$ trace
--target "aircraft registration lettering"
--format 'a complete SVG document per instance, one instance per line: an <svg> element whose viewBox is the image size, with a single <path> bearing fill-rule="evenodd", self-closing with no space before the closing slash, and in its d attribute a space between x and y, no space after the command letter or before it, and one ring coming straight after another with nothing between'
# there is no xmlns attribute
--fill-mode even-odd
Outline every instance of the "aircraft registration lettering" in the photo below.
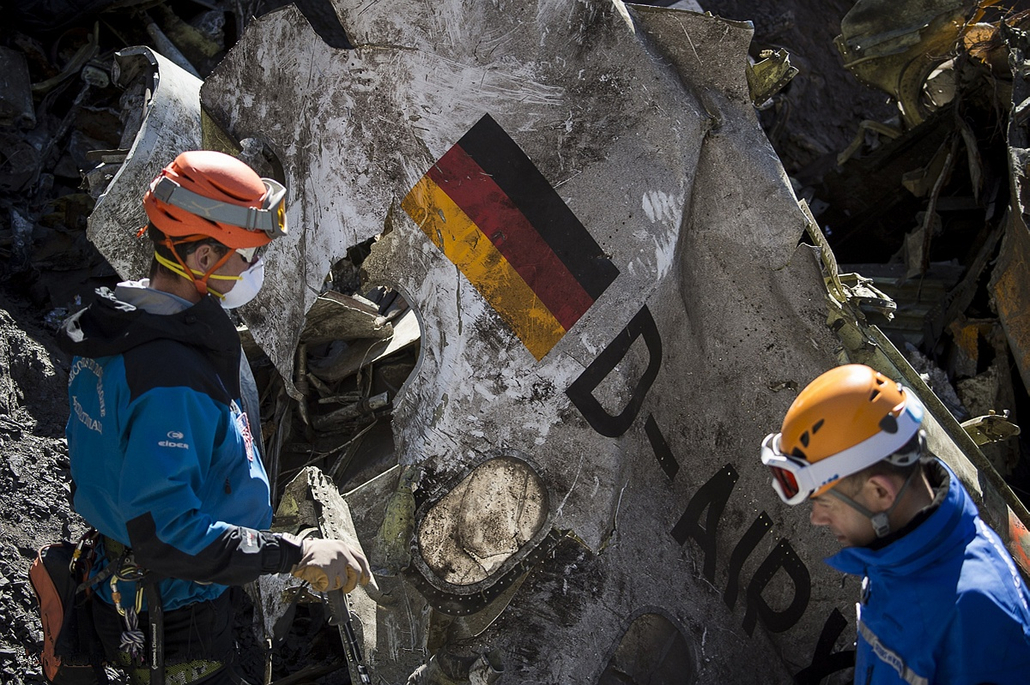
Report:
<svg viewBox="0 0 1030 685"><path fill-rule="evenodd" d="M569 386L565 393L596 432L607 437L618 438L631 427L640 413L645 398L660 371L662 352L661 335L648 308L645 304L619 334ZM769 632L784 632L798 623L808 607L812 588L809 570L787 538L780 538L745 585L746 607L742 625L750 637L759 620ZM739 477L732 464L727 464L696 490L670 534L681 545L692 539L703 553L703 576L714 585L718 556L717 531L724 511ZM637 338L643 338L649 353L648 365L638 380L626 405L616 417L604 409L592 393L623 359ZM827 675L854 666L854 650L833 652L833 647L848 622L835 607L824 625L809 667L798 673L799 682L816 682ZM729 609L733 610L743 584L740 577L744 564L773 525L771 517L763 510L737 542L730 554L727 584L722 598ZM659 466L671 481L676 478L679 465L653 414L648 413L644 428ZM762 594L780 569L791 579L793 593L790 603L784 609L773 609Z"/></svg>

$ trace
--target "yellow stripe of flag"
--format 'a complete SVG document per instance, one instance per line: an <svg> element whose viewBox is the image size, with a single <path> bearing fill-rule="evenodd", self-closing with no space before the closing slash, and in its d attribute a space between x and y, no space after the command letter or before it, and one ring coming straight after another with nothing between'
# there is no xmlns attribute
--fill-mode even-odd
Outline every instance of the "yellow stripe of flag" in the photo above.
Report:
<svg viewBox="0 0 1030 685"><path fill-rule="evenodd" d="M524 280L469 217L453 202L449 196L428 177L423 177L402 201L402 208L416 221L431 240L458 268L506 322L539 362L561 338L566 331Z"/></svg>

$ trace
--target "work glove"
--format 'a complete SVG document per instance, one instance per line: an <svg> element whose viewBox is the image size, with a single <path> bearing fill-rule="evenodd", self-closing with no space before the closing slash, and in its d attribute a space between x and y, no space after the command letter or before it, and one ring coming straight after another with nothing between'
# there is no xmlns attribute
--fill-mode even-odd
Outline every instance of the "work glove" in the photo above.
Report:
<svg viewBox="0 0 1030 685"><path fill-rule="evenodd" d="M369 583L371 577L369 564L362 552L343 541L332 539L304 539L301 546L302 560L291 569L292 575L310 583L315 590L321 592L341 590L345 593L351 592L358 584L365 585Z"/></svg>

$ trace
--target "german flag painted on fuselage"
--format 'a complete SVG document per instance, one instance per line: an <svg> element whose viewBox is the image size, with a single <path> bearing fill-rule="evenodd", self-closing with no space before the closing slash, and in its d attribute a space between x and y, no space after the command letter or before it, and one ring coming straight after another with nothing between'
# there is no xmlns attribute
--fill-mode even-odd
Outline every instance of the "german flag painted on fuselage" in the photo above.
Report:
<svg viewBox="0 0 1030 685"><path fill-rule="evenodd" d="M459 269L515 333L537 360L542 359L617 277L618 270L524 152L489 115L484 115L419 181L402 201L402 208Z"/></svg>

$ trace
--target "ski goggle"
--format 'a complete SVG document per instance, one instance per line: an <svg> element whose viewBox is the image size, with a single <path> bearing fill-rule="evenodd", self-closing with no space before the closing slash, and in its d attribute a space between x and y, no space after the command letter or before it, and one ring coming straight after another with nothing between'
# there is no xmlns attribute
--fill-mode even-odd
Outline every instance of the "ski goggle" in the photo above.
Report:
<svg viewBox="0 0 1030 685"><path fill-rule="evenodd" d="M767 435L761 446L761 462L771 470L773 478L772 484L779 497L788 505L796 505L801 503L811 495L819 486L814 484L818 475L815 471L821 471L820 466L831 460L827 459L812 464L798 457L782 453L779 448L781 433L775 433ZM835 479L831 477L826 482Z"/></svg>
<svg viewBox="0 0 1030 685"><path fill-rule="evenodd" d="M285 207L286 187L274 180L267 178L262 178L266 191L260 208L242 206L210 199L184 188L167 176L159 175L152 183L150 189L156 199L212 221L226 223L252 231L263 231L272 239L286 235L288 229Z"/></svg>
<svg viewBox="0 0 1030 685"><path fill-rule="evenodd" d="M886 459L903 447L920 429L925 410L923 404L910 392L904 405L894 418L896 424L891 431L881 429L865 440L842 451L815 462L809 462L803 458L783 453L780 448L781 433L769 434L761 443L761 460L770 470L773 477L772 484L779 497L788 505L799 505L822 487L861 470L879 461Z"/></svg>

